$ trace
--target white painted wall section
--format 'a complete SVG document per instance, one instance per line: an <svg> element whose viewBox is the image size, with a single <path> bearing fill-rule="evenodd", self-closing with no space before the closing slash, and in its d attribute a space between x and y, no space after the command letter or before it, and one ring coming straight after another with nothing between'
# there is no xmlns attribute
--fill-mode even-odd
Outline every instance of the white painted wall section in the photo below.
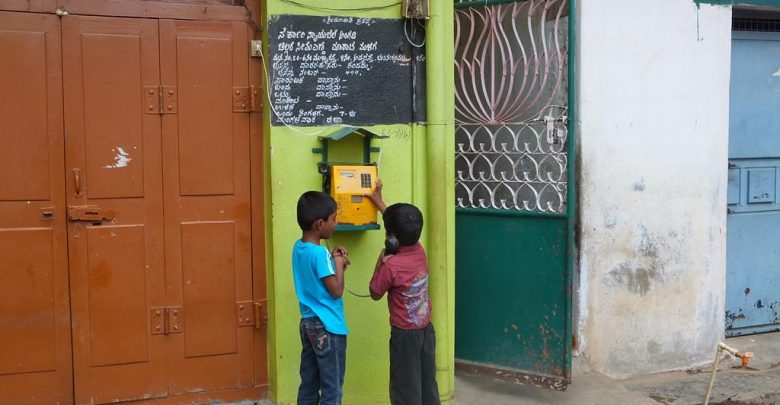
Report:
<svg viewBox="0 0 780 405"><path fill-rule="evenodd" d="M698 9L692 0L640 1L600 0L579 2L579 28L578 99L580 147L579 200L580 228L580 264L578 272L577 315L578 350L594 369L615 378L682 368L710 361L716 344L724 334L725 259L726 251L726 201L731 21L730 7L703 5Z"/></svg>

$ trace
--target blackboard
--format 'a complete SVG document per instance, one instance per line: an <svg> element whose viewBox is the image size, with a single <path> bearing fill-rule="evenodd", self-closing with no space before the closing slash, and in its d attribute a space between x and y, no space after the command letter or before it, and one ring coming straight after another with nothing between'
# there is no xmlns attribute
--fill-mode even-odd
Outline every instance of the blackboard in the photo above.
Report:
<svg viewBox="0 0 780 405"><path fill-rule="evenodd" d="M269 20L270 88L270 99L273 108L272 125L318 126L323 125L365 125L421 122L425 120L425 50L409 43L423 44L424 32L418 22L414 27L400 19L383 19L331 16L277 15Z"/></svg>

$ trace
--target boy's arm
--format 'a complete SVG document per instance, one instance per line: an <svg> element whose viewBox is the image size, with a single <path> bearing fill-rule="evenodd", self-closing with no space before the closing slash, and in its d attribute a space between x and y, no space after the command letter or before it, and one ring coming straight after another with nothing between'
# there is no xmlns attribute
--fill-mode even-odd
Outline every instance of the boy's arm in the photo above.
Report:
<svg viewBox="0 0 780 405"><path fill-rule="evenodd" d="M320 247L320 250L313 257L312 267L314 267L317 277L321 279L329 294L334 298L341 298L344 288L344 272L349 262L346 256L346 249L339 247L332 253L323 247Z"/></svg>
<svg viewBox="0 0 780 405"><path fill-rule="evenodd" d="M344 273L346 262L346 257L342 255L335 255L334 260L336 267L334 275L329 276L322 278L322 280L331 296L335 298L339 298L343 295L344 285Z"/></svg>
<svg viewBox="0 0 780 405"><path fill-rule="evenodd" d="M341 298L341 295L344 294L344 265L347 263L343 256L337 256L332 259L336 262L336 274L323 278L321 282L325 283L325 287L333 298Z"/></svg>
<svg viewBox="0 0 780 405"><path fill-rule="evenodd" d="M384 248L380 253L376 263L374 273L370 282L369 290L372 300L380 300L389 287L387 269L383 268L384 262Z"/></svg>
<svg viewBox="0 0 780 405"><path fill-rule="evenodd" d="M383 199L382 192L383 182L379 179L377 179L376 188L370 193L365 196L370 199L381 213L385 213L384 212L386 208L386 205Z"/></svg>

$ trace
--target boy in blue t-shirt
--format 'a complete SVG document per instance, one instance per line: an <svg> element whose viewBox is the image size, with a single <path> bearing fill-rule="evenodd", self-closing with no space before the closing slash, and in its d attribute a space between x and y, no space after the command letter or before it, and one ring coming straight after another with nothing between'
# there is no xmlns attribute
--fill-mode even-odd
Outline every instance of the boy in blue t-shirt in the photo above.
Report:
<svg viewBox="0 0 780 405"><path fill-rule="evenodd" d="M293 275L301 315L300 332L302 347L300 369L301 382L297 400L297 405L341 405L345 366L347 325L345 321L342 296L344 285L344 271L349 264L346 248L337 246L332 253L319 244L321 239L330 239L336 225L336 202L326 193L315 191L308 191L301 195L297 204L297 220L302 232L302 238L296 241L292 251Z"/></svg>

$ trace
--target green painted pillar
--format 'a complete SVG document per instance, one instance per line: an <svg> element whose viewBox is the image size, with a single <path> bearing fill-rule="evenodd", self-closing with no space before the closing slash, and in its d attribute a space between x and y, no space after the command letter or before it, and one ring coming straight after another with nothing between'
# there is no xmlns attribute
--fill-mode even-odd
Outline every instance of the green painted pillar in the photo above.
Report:
<svg viewBox="0 0 780 405"><path fill-rule="evenodd" d="M427 22L426 37L428 123L424 124L379 125L370 127L370 131L390 137L373 143L382 149L381 155L372 154L373 161L379 160L379 175L385 182L385 196L388 203L411 202L419 206L425 216L425 232L422 240L428 252L431 276L431 294L434 310L433 319L437 332L437 360L439 388L444 401L451 400L454 389L454 213L454 159L453 18L452 3L445 0L433 0L431 4L432 18ZM271 399L278 404L294 404L297 395L300 340L298 333L299 314L291 272L291 246L300 235L295 216L295 206L299 195L306 190L320 189L321 179L315 168L320 156L311 151L320 145L316 135L323 133L323 127L270 126L271 112L266 99L265 121L266 255L269 307L269 379ZM389 326L386 300L379 302L344 294L346 317L349 329L344 405L389 404ZM400 4L390 0L369 0L358 2L347 0L297 0L301 5L283 0L267 0L264 5L265 21L276 15L284 14L381 18L401 18ZM349 248L352 264L345 277L347 287L358 293L366 293L377 255L383 244L384 231L338 232L330 242L331 246L342 244ZM358 152L363 144L346 145L346 153ZM266 67L270 67L267 34L264 39Z"/></svg>
<svg viewBox="0 0 780 405"><path fill-rule="evenodd" d="M427 118L425 146L426 150L427 186L426 201L427 245L430 274L430 291L434 310L433 321L437 331L437 379L442 400L451 403L454 393L454 287L455 200L454 191L455 180L454 159L454 59L453 2L448 0L430 0L431 17L426 27Z"/></svg>

